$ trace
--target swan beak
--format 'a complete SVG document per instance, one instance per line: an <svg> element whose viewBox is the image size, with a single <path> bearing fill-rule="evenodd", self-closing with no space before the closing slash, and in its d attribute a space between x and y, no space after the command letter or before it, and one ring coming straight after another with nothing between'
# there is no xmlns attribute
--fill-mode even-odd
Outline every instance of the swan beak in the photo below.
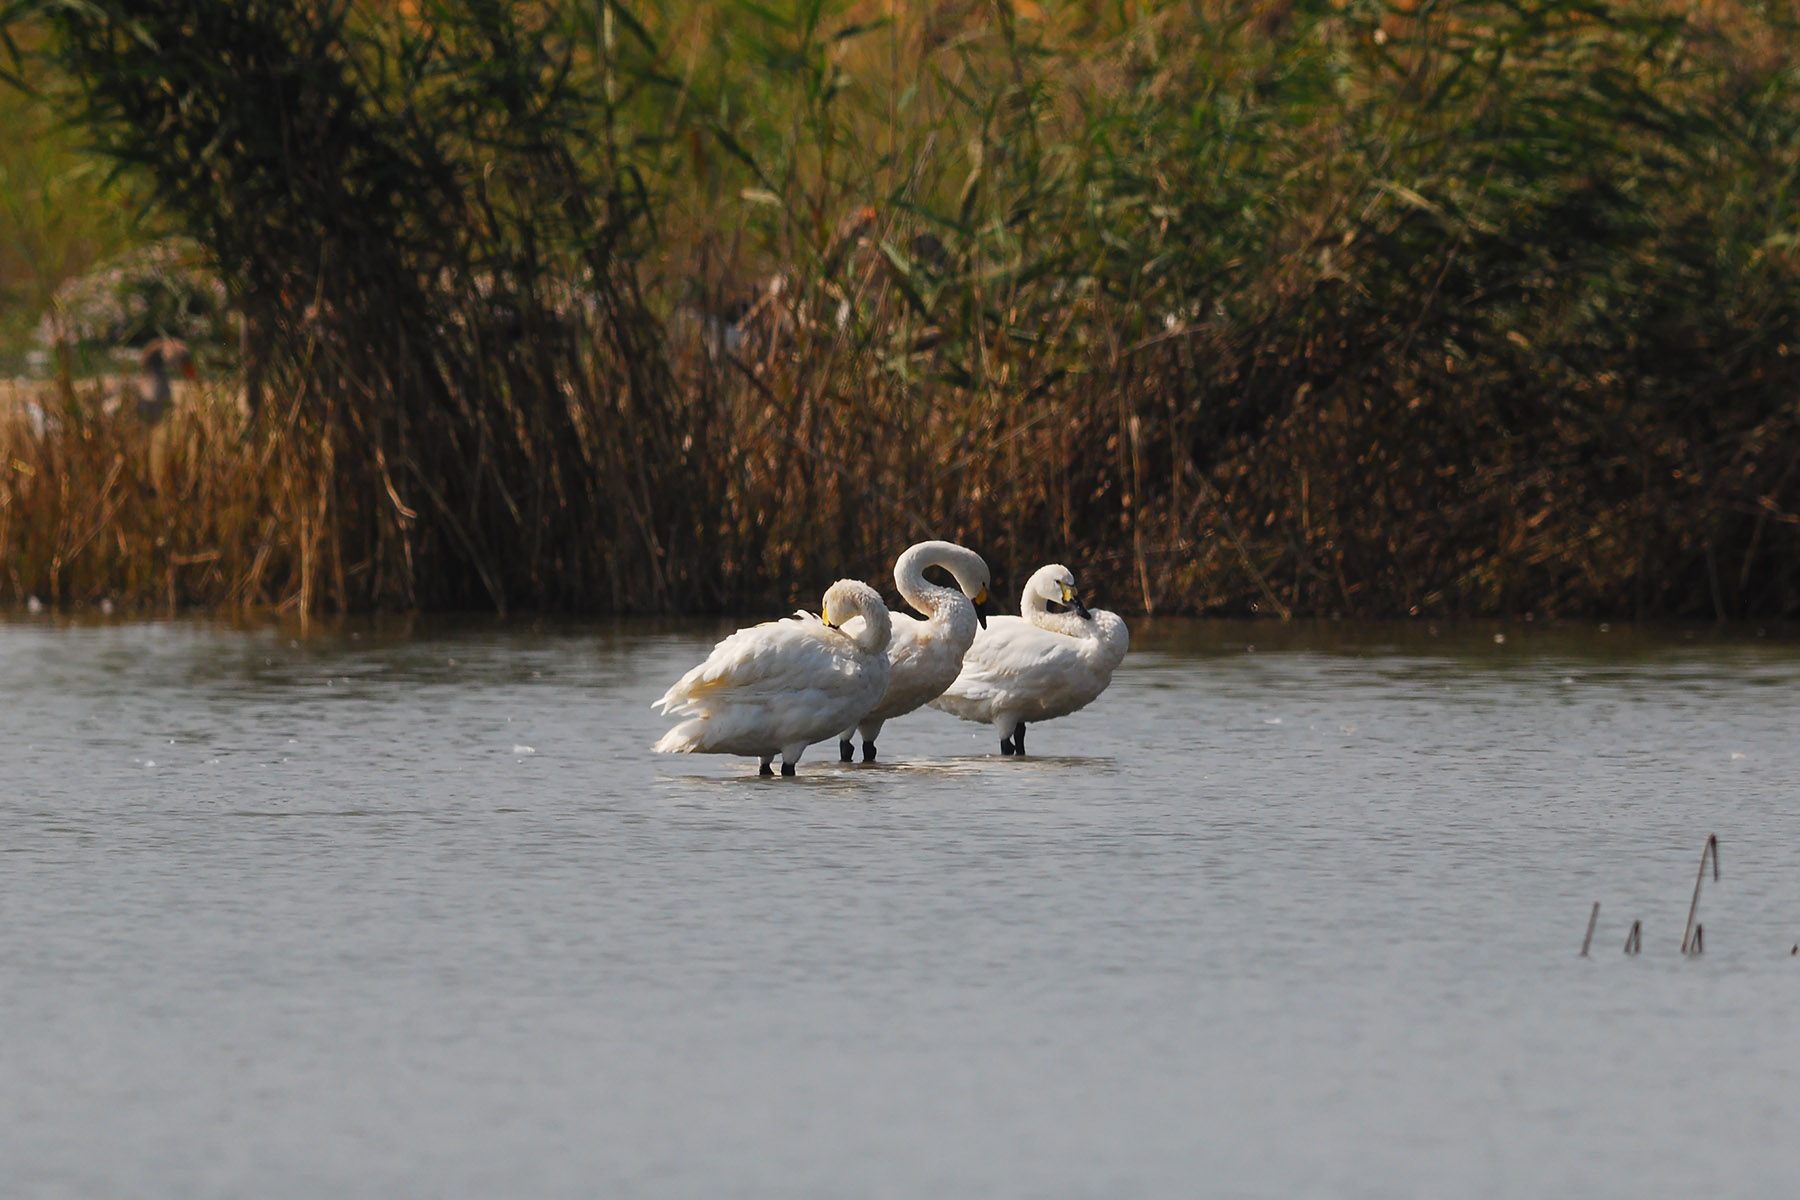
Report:
<svg viewBox="0 0 1800 1200"><path fill-rule="evenodd" d="M988 588L984 586L973 600L975 613L978 624L981 628L987 628L987 606L989 598Z"/></svg>
<svg viewBox="0 0 1800 1200"><path fill-rule="evenodd" d="M828 607L822 604L820 617L823 624L828 628L834 629L838 627L830 620Z"/></svg>
<svg viewBox="0 0 1800 1200"><path fill-rule="evenodd" d="M1077 616L1084 620L1091 620L1091 612L1083 603L1077 591L1069 589L1067 601L1072 607Z"/></svg>

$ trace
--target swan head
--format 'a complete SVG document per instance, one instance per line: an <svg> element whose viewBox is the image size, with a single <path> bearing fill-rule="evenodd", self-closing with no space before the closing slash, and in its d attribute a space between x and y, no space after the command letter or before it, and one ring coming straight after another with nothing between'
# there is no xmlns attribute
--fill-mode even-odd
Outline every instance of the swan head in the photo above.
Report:
<svg viewBox="0 0 1800 1200"><path fill-rule="evenodd" d="M969 561L948 566L959 587L972 603L978 624L985 629L987 621L991 577L986 562L973 552L966 552Z"/></svg>
<svg viewBox="0 0 1800 1200"><path fill-rule="evenodd" d="M940 567L950 573L960 591L972 602L978 623L985 628L991 578L990 570L984 559L977 553L953 542L934 540L915 544L902 553L895 565L895 580L903 596L916 603L911 590L926 582L922 572L929 567Z"/></svg>
<svg viewBox="0 0 1800 1200"><path fill-rule="evenodd" d="M821 603L820 618L828 628L840 629L854 618L862 618L862 629L855 631L846 631L866 652L884 651L891 636L891 616L879 593L867 584L853 580L839 580L826 590Z"/></svg>
<svg viewBox="0 0 1800 1200"><path fill-rule="evenodd" d="M1082 619L1091 619L1091 614L1082 601L1072 573L1067 567L1060 564L1051 564L1038 569L1028 582L1027 589L1030 594L1049 604L1060 605Z"/></svg>

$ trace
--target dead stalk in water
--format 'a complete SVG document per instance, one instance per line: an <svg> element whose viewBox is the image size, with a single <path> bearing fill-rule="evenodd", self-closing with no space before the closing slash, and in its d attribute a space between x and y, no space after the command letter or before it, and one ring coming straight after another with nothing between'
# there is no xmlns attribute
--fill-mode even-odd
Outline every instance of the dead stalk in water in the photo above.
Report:
<svg viewBox="0 0 1800 1200"><path fill-rule="evenodd" d="M1693 896L1681 946L1682 954L1699 953L1699 948L1695 941L1698 930L1695 923L1708 857L1711 858L1715 883L1719 877L1716 834L1710 834L1703 848Z"/></svg>

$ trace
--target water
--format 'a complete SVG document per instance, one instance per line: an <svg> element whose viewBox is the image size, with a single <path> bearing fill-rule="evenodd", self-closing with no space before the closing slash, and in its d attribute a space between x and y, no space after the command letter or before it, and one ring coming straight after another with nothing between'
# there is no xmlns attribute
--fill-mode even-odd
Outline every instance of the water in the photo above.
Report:
<svg viewBox="0 0 1800 1200"><path fill-rule="evenodd" d="M998 758L989 731L931 712L889 726L881 768L840 767L818 746L793 780L757 780L747 760L653 757L651 699L709 645L717 627L500 627L298 635L183 623L74 626L17 618L0 633L0 1179L8 1196L1328 1197L1789 1195L1800 1166L1800 1023L1793 1021L1800 935L1799 648L1794 641L1511 627L1446 630L1177 624L1142 630L1111 691L1089 712L1033 728L1029 759ZM1706 955L1683 961L1677 950L1701 844L1718 832L1724 872L1703 898ZM1576 957L1592 900L1604 901L1594 957ZM1644 954L1620 954L1630 919L1644 920Z"/></svg>

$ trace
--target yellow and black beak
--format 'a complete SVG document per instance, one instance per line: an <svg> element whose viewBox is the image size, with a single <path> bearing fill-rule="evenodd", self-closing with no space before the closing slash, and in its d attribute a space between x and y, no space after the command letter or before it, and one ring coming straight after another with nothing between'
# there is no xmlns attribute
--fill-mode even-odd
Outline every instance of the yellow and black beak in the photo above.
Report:
<svg viewBox="0 0 1800 1200"><path fill-rule="evenodd" d="M1085 620L1091 618L1091 613L1083 603L1077 590L1072 586L1065 584L1062 588L1064 604L1070 607L1077 616Z"/></svg>
<svg viewBox="0 0 1800 1200"><path fill-rule="evenodd" d="M979 627L987 628L987 607L989 599L989 592L987 587L983 586L977 595L973 599L974 609Z"/></svg>

